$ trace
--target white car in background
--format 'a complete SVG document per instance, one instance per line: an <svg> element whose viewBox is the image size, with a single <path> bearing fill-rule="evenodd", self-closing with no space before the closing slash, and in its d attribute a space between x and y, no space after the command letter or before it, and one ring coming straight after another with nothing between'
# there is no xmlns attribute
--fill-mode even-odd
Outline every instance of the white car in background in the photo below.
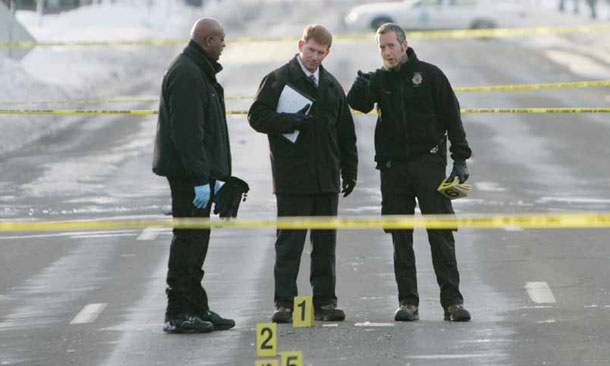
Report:
<svg viewBox="0 0 610 366"><path fill-rule="evenodd" d="M407 29L453 29L509 27L518 24L520 20L526 16L526 9L516 0L404 0L395 2L385 2L364 4L351 8L344 18L344 23L347 29L354 31L365 31L376 30L380 25L390 22L397 23Z"/></svg>

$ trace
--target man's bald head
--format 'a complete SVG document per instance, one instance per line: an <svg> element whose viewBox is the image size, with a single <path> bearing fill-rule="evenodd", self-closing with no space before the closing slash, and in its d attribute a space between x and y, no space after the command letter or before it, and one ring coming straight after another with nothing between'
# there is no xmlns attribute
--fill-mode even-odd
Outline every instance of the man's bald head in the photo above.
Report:
<svg viewBox="0 0 610 366"><path fill-rule="evenodd" d="M197 43L205 51L207 55L215 61L217 61L221 53L225 46L224 40L225 34L222 26L215 18L205 17L196 21L191 31L191 39Z"/></svg>

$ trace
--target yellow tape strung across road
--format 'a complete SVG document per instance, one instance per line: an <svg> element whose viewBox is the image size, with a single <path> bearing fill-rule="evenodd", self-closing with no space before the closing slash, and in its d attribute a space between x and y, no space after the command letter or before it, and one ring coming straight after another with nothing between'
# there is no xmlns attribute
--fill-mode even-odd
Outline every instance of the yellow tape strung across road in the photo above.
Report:
<svg viewBox="0 0 610 366"><path fill-rule="evenodd" d="M132 96L130 97L123 97L104 99L63 100L59 101L26 101L4 102L0 102L0 106L23 107L29 106L50 105L94 104L104 104L127 103L159 103L159 98L153 97L140 97Z"/></svg>
<svg viewBox="0 0 610 366"><path fill-rule="evenodd" d="M610 108L483 108L481 109L461 109L461 114L542 114L565 113L610 113ZM0 109L0 114L21 115L131 115L135 116L154 115L159 113L155 110L28 110L6 109ZM231 111L226 111L226 115L247 115L248 111L244 110L235 110ZM361 112L355 111L351 111L355 114L362 114ZM369 114L376 114L375 109Z"/></svg>
<svg viewBox="0 0 610 366"><path fill-rule="evenodd" d="M42 222L5 221L0 223L0 232L61 231L90 230L143 229L151 227L162 228L197 229L215 227L248 228L309 229L408 229L420 227L439 229L472 228L496 228L517 227L533 229L582 228L610 228L610 213L577 213L571 214L502 215L461 217L451 215L407 216L359 217L287 217L276 220L244 220L240 219L231 221L200 219L180 219L164 221L76 221Z"/></svg>
<svg viewBox="0 0 610 366"><path fill-rule="evenodd" d="M155 110L41 110L43 109L35 110L28 110L6 109L0 109L0 114L23 115L133 115L135 116L152 115L159 113Z"/></svg>
<svg viewBox="0 0 610 366"><path fill-rule="evenodd" d="M491 86L457 87L453 90L458 93L479 92L508 91L540 90L547 89L589 88L590 87L606 87L610 86L610 80L601 80L597 81L587 81L554 83L532 84L497 85ZM0 102L0 106L33 106L43 104L49 105L82 104L99 104L122 103L158 103L159 99L154 97L119 97L115 98L93 100L76 100L29 102L20 101L18 102ZM252 100L253 96L227 96L224 100Z"/></svg>
<svg viewBox="0 0 610 366"><path fill-rule="evenodd" d="M489 37L495 38L502 37L508 37L530 35L546 35L557 34L580 33L603 32L610 31L610 25L592 25L588 26L554 27L518 28L473 29L461 30L433 31L419 31L407 32L407 38L432 39L438 39L442 38L457 39ZM337 37L340 39L350 39L348 35Z"/></svg>
<svg viewBox="0 0 610 366"><path fill-rule="evenodd" d="M610 113L610 108L483 108L481 109L462 109L460 113L467 114L482 114L486 113L507 114L542 114L565 113Z"/></svg>
<svg viewBox="0 0 610 366"><path fill-rule="evenodd" d="M572 82L554 83L532 84L499 85L493 86L456 87L453 91L462 93L471 92L480 92L503 91L514 91L533 90L554 89L577 88L600 87L606 87L610 86L610 80L600 80L598 81L588 81Z"/></svg>
<svg viewBox="0 0 610 366"><path fill-rule="evenodd" d="M576 33L585 33L610 31L610 25L589 25L587 26L558 27L514 28L478 29L431 31L413 31L407 32L407 39L462 39L488 37L494 38L530 35L542 35ZM39 42L27 41L6 41L0 42L0 48L31 48L39 46L50 47L89 47L110 46L114 47L123 46L177 46L184 45L189 41L186 39L146 39L142 40L119 40L97 41L43 41ZM227 43L282 42L296 42L298 38L290 37L241 37L227 39ZM332 38L339 40L351 40L374 39L375 33L365 34L339 34Z"/></svg>
<svg viewBox="0 0 610 366"><path fill-rule="evenodd" d="M142 40L118 40L96 41L42 41L38 42L34 41L4 41L0 42L0 48L23 48L46 47L93 47L108 46L112 47L125 46L180 46L188 44L188 39L162 39L158 40L150 39L144 39Z"/></svg>

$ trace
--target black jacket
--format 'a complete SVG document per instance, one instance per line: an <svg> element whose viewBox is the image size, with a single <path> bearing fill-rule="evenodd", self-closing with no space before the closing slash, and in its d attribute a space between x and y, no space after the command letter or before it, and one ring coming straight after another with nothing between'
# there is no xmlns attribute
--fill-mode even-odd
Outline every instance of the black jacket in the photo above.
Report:
<svg viewBox="0 0 610 366"><path fill-rule="evenodd" d="M439 151L446 156L445 133L452 144L450 149L453 160L465 160L472 156L461 120L459 103L447 78L438 67L418 60L412 48L407 48L408 61L397 72L380 69L370 73L371 81L369 88L359 88L353 85L348 95L349 104L354 109L368 114L377 103L378 118L375 133L376 159L378 166L392 160L404 160L412 156Z"/></svg>
<svg viewBox="0 0 610 366"><path fill-rule="evenodd" d="M256 131L267 134L270 147L274 188L275 194L301 194L338 193L340 189L340 178L357 180L357 157L356 138L353 120L345 97L344 90L336 79L320 65L319 74L319 86L308 80L295 56L290 62L266 75L262 81L253 104L249 111L248 117L250 124ZM294 144L281 135L293 131L293 114L276 112L280 95L286 83L314 101L310 113L314 117L314 121L299 133L298 138Z"/></svg>
<svg viewBox="0 0 610 366"><path fill-rule="evenodd" d="M231 158L228 131L226 122L223 87L217 82L215 74L222 70L221 65L207 57L201 47L192 40L182 53L172 63L163 78L153 162L153 172L160 176L189 178L195 186L205 184L212 180L225 179L231 175Z"/></svg>

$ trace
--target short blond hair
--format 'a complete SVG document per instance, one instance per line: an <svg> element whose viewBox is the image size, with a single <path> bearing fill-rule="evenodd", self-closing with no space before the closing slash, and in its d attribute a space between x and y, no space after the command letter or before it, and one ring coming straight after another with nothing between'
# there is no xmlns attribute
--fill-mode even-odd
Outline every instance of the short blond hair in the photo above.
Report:
<svg viewBox="0 0 610 366"><path fill-rule="evenodd" d="M332 36L329 30L322 25L316 24L311 25L307 25L304 30L301 39L306 44L310 39L322 45L327 45L330 50L332 43Z"/></svg>

